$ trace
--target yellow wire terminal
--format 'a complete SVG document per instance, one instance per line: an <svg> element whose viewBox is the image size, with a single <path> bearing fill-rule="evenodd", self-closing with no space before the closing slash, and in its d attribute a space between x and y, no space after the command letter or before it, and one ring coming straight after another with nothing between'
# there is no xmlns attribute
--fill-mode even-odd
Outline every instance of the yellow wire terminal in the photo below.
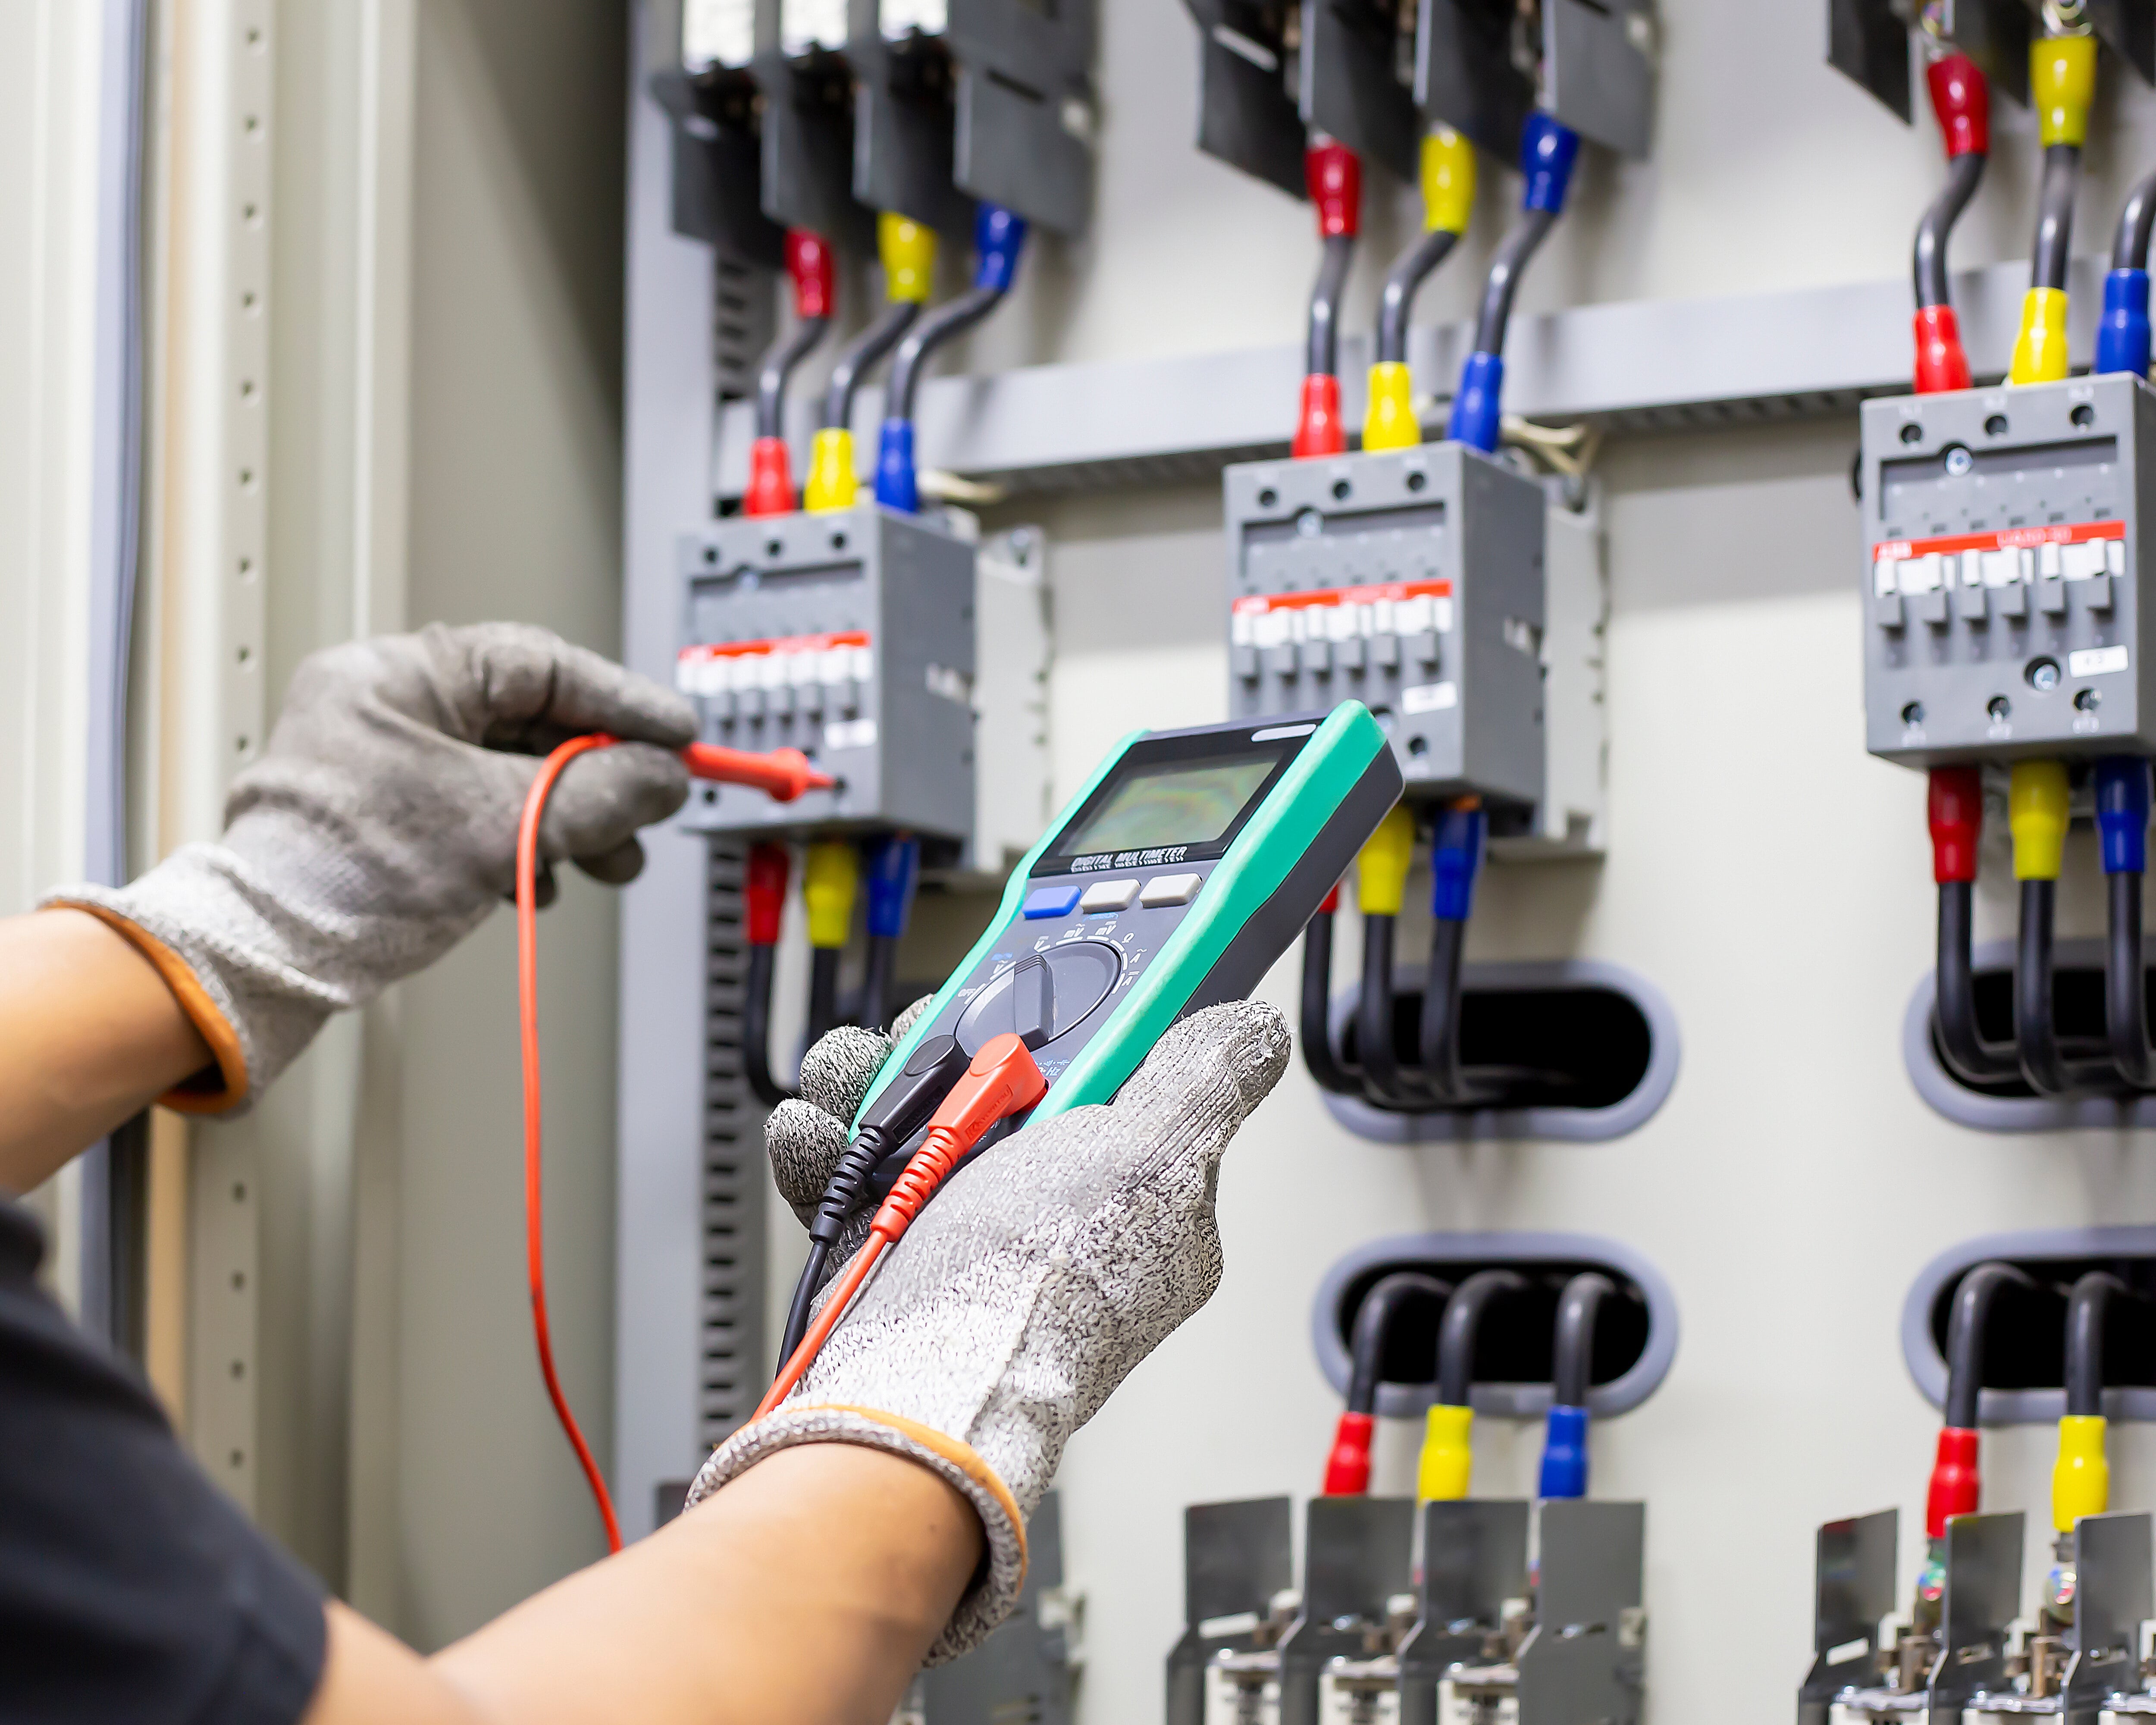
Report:
<svg viewBox="0 0 2156 1725"><path fill-rule="evenodd" d="M1368 400L1362 446L1368 452L1415 447L1421 442L1421 429L1412 404L1412 377L1409 366L1399 362L1378 362L1368 369Z"/></svg>
<svg viewBox="0 0 2156 1725"><path fill-rule="evenodd" d="M2066 1415L2059 1423L2059 1445L2052 1477L2052 1509L2056 1530L2070 1532L2079 1517L2105 1513L2108 1502L2108 1467L2105 1445L2106 1420L2102 1416Z"/></svg>
<svg viewBox="0 0 2156 1725"><path fill-rule="evenodd" d="M2038 115L2041 142L2047 148L2056 145L2084 146L2087 136L2088 116L2096 92L2097 39L2092 34L2043 39L2032 44L2030 52L2030 100Z"/></svg>
<svg viewBox="0 0 2156 1725"><path fill-rule="evenodd" d="M1427 1410L1425 1435L1419 1459L1417 1494L1421 1501L1456 1501L1467 1497L1472 1466L1471 1434L1473 1414L1471 1408L1434 1404Z"/></svg>
<svg viewBox="0 0 2156 1725"><path fill-rule="evenodd" d="M1404 804L1396 803L1362 849L1357 861L1358 906L1363 915L1397 916L1400 911L1414 850L1415 828L1413 816Z"/></svg>
<svg viewBox="0 0 2156 1725"><path fill-rule="evenodd" d="M2032 287L2025 298L2022 322L2013 354L2009 381L2021 385L2060 381L2068 377L2070 367L2066 327L2069 295L2062 290Z"/></svg>
<svg viewBox="0 0 2156 1725"><path fill-rule="evenodd" d="M895 302L927 303L932 293L937 240L933 229L893 213L882 211L878 217L878 249L886 277L886 300Z"/></svg>
<svg viewBox="0 0 2156 1725"><path fill-rule="evenodd" d="M850 932L860 872L859 855L851 843L834 840L813 843L808 847L803 875L803 895L808 913L808 937L812 947L820 948L844 947Z"/></svg>
<svg viewBox="0 0 2156 1725"><path fill-rule="evenodd" d="M849 509L855 503L859 488L855 464L855 444L850 429L825 427L814 434L803 492L803 509L809 512L824 512Z"/></svg>
<svg viewBox="0 0 2156 1725"><path fill-rule="evenodd" d="M1464 234L1469 224L1476 188L1476 164L1472 145L1450 127L1439 126L1423 138L1420 157L1420 182L1425 206L1425 228Z"/></svg>
<svg viewBox="0 0 2156 1725"><path fill-rule="evenodd" d="M2015 762L2010 771L2009 804L2015 878L2019 880L2056 880L2061 870L2063 847L2069 824L2068 772L2061 762L2040 760Z"/></svg>

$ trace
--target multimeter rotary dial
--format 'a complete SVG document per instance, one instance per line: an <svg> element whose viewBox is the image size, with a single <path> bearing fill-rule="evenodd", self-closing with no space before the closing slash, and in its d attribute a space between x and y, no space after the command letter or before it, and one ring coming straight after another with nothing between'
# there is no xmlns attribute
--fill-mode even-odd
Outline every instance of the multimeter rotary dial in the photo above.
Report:
<svg viewBox="0 0 2156 1725"><path fill-rule="evenodd" d="M1050 947L1040 955L1050 968L1053 984L1054 1020L1050 1044L1075 1029L1098 1008L1119 982L1123 960L1120 949L1108 942L1090 939L1065 942ZM961 1015L952 1032L968 1056L976 1054L993 1036L1014 1030L1014 969L1006 969L982 989Z"/></svg>

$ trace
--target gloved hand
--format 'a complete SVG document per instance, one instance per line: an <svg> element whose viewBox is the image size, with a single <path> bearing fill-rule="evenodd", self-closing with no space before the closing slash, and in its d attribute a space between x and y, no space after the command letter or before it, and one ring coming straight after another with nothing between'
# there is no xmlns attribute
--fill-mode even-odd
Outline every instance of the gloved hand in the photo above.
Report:
<svg viewBox="0 0 2156 1725"><path fill-rule="evenodd" d="M1011 1609L1024 1574L1024 1526L1051 1481L1066 1441L1143 1358L1212 1295L1223 1268L1214 1209L1218 1163L1231 1137L1286 1069L1291 1044L1284 1022L1270 1005L1245 1001L1209 1008L1170 1029L1111 1104L1078 1108L1014 1135L953 1174L878 1268L793 1394L770 1416L737 1432L706 1461L689 1495L692 1504L777 1450L813 1441L852 1441L907 1456L934 1470L975 1505L987 1536L988 1563L930 1654L936 1664L976 1645ZM804 1086L834 1122L852 1117L866 1085L841 1095L840 1072L862 1066L825 1040ZM809 1177L798 1132L773 1157L798 1210ZM817 1133L836 1157L844 1127Z"/></svg>
<svg viewBox="0 0 2156 1725"><path fill-rule="evenodd" d="M564 769L542 820L539 850L547 863L570 858L596 879L619 885L642 867L637 829L671 815L687 798L688 776L675 752L695 739L695 711L684 697L533 625L489 624L355 642L313 655L300 665L262 757L234 781L219 844L187 845L122 890L74 886L44 901L87 910L117 929L156 963L217 1057L221 1088L167 1099L196 1111L219 1111L249 1102L297 1055L333 1010L359 1005L441 956L513 891L517 829L523 799L545 753L571 736L601 730L634 742L579 757ZM554 896L551 870L542 870L540 902Z"/></svg>

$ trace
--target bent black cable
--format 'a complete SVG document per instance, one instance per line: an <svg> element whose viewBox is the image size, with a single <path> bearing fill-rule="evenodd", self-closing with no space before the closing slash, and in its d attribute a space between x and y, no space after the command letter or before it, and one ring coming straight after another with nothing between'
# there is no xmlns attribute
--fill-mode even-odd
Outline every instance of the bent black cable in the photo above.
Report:
<svg viewBox="0 0 2156 1725"><path fill-rule="evenodd" d="M1438 1101L1458 1105L1474 1100L1474 1091L1464 1080L1460 1064L1459 1041L1462 968L1466 927L1466 923L1440 916L1433 921L1429 963L1426 969L1419 1039L1420 1082Z"/></svg>
<svg viewBox="0 0 2156 1725"><path fill-rule="evenodd" d="M1502 1299L1527 1291L1527 1279L1512 1271L1492 1269L1475 1272L1460 1283L1447 1302L1440 1328L1436 1361L1436 1402L1443 1406L1469 1406L1477 1345L1484 1320L1491 1307Z"/></svg>
<svg viewBox="0 0 2156 1725"><path fill-rule="evenodd" d="M1358 1006L1357 1048L1365 1094L1370 1101L1382 1104L1399 1104L1404 1097L1394 1038L1394 940L1397 918L1388 915L1366 914L1363 918L1364 951Z"/></svg>
<svg viewBox="0 0 2156 1725"><path fill-rule="evenodd" d="M2033 285L2035 288L2066 291L2075 203L2081 157L2080 147L2069 144L2054 144L2046 148L2038 225L2034 250Z"/></svg>
<svg viewBox="0 0 2156 1725"><path fill-rule="evenodd" d="M770 1014L777 950L775 946L752 944L748 947L742 1023L744 1076L756 1101L763 1107L773 1107L793 1094L777 1081L770 1065Z"/></svg>
<svg viewBox="0 0 2156 1725"><path fill-rule="evenodd" d="M790 335L767 352L759 371L757 413L757 434L759 438L777 438L784 436L783 407L788 382L792 372L820 340L829 325L826 318L802 319Z"/></svg>
<svg viewBox="0 0 2156 1725"><path fill-rule="evenodd" d="M1386 1342L1393 1325L1412 1302L1422 1298L1443 1303L1452 1291L1449 1284L1420 1272L1404 1271L1385 1276L1372 1286L1358 1308L1350 1339L1350 1375L1345 1404L1348 1413L1374 1414Z"/></svg>
<svg viewBox="0 0 2156 1725"><path fill-rule="evenodd" d="M1913 264L1916 299L1919 308L1936 308L1952 305L1947 248L1952 230L1970 203L1984 175L1987 157L1981 152L1971 152L1955 157L1950 165L1948 183L1926 210L1916 234Z"/></svg>
<svg viewBox="0 0 2156 1725"><path fill-rule="evenodd" d="M2107 1034L2113 1062L2124 1081L2139 1088L2156 1088L2156 1049L2151 1049L2148 1038L2143 951L2143 875L2122 871L2107 875L2108 927L2105 970Z"/></svg>
<svg viewBox="0 0 2156 1725"><path fill-rule="evenodd" d="M1978 1025L1971 955L1974 886L1970 881L1948 880L1938 884L1935 983L1935 1019L1943 1058L1956 1076L1970 1084L2019 1080L2022 1074L2020 1055L2011 1043L2003 1046L1984 1042Z"/></svg>
<svg viewBox="0 0 2156 1725"><path fill-rule="evenodd" d="M2053 1019L2056 880L2040 879L2020 882L2020 922L2014 983L2016 1041L2022 1072L2028 1084L2041 1095L2056 1096L2112 1084L2115 1074L2112 1060L2070 1060L2063 1052Z"/></svg>
<svg viewBox="0 0 2156 1725"><path fill-rule="evenodd" d="M882 315L841 352L827 384L822 422L824 429L850 429L855 397L867 374L896 347L921 313L918 301L904 300L891 303Z"/></svg>
<svg viewBox="0 0 2156 1725"><path fill-rule="evenodd" d="M1560 1295L1556 1319L1553 1378L1553 1401L1560 1407L1585 1408L1591 1387L1593 1359L1597 1322L1602 1305L1617 1294L1613 1282L1598 1272L1587 1271L1570 1278Z"/></svg>
<svg viewBox="0 0 2156 1725"><path fill-rule="evenodd" d="M2027 1276L2010 1266L1989 1261L1969 1271L1955 1290L1949 1322L1948 1343L1948 1378L1944 1404L1944 1425L1957 1430L1976 1430L1986 1333L1994 1301L2000 1291L2010 1285L2027 1290L2034 1286Z"/></svg>
<svg viewBox="0 0 2156 1725"><path fill-rule="evenodd" d="M1356 245L1353 235L1331 235L1323 239L1321 266L1312 290L1308 312L1306 373L1312 376L1337 376L1337 371L1339 305Z"/></svg>
<svg viewBox="0 0 2156 1725"><path fill-rule="evenodd" d="M842 947L812 947L810 984L804 1046L810 1047L839 1023L839 977L843 952Z"/></svg>
<svg viewBox="0 0 2156 1725"><path fill-rule="evenodd" d="M1527 265L1553 226L1558 216L1553 210L1532 209L1524 212L1519 223L1506 235L1490 265L1477 322L1475 352L1502 355L1517 285Z"/></svg>
<svg viewBox="0 0 2156 1725"><path fill-rule="evenodd" d="M2075 1281L2069 1296L2066 1334L2066 1414L2070 1417L2099 1417L2102 1414L2103 1363L2106 1322L2109 1303L2114 1296L2124 1296L2128 1291L2119 1278L2106 1271L2087 1271Z"/></svg>
<svg viewBox="0 0 2156 1725"><path fill-rule="evenodd" d="M1445 228L1427 230L1409 250L1395 261L1385 280L1380 311L1377 357L1379 363L1406 363L1409 331L1414 300L1424 280L1441 264L1457 243L1459 235Z"/></svg>
<svg viewBox="0 0 2156 1725"><path fill-rule="evenodd" d="M1331 1033L1331 973L1335 913L1322 911L1312 917L1304 934L1300 1000L1299 1029L1305 1068L1321 1088L1331 1094L1358 1094L1361 1086L1340 1060Z"/></svg>
<svg viewBox="0 0 2156 1725"><path fill-rule="evenodd" d="M2121 213L2115 234L2112 264L2114 270L2147 270L2151 249L2152 229L2156 229L2156 172L2150 173L2134 186Z"/></svg>
<svg viewBox="0 0 2156 1725"><path fill-rule="evenodd" d="M890 1014L890 999L894 983L897 940L896 937L872 935L868 938L865 968L857 1021L865 1028L880 1031L887 1026Z"/></svg>
<svg viewBox="0 0 2156 1725"><path fill-rule="evenodd" d="M1002 289L978 286L924 316L900 344L891 373L886 410L886 420L912 421L915 417L918 393L926 362L934 352L981 321L1005 297Z"/></svg>

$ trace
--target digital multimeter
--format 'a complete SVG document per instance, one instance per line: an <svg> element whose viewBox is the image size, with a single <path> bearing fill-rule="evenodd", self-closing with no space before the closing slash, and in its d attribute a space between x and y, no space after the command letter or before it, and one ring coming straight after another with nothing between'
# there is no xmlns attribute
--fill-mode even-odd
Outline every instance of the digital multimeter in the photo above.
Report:
<svg viewBox="0 0 2156 1725"><path fill-rule="evenodd" d="M1349 701L1325 714L1129 735L1112 751L1010 877L993 922L879 1074L863 1102L863 1113L928 1037L954 1036L969 1057L995 1034L1016 1029L1025 1035L1050 1086L1029 1120L1111 1099L1171 1024L1204 1007L1247 996L1306 927L1401 793L1404 781L1383 731L1363 704ZM897 1170L879 1170L880 1186Z"/></svg>

